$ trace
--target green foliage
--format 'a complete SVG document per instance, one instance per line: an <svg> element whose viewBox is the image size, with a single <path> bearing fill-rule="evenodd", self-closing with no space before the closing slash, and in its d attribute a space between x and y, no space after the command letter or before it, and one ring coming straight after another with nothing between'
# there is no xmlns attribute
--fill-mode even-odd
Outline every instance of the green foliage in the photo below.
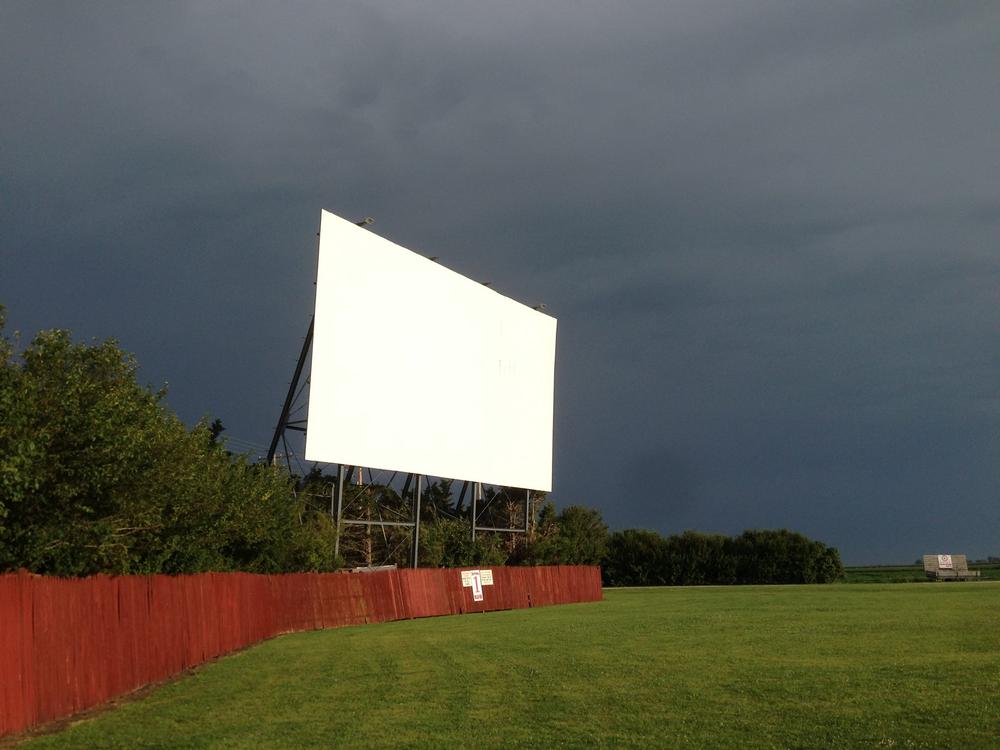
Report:
<svg viewBox="0 0 1000 750"><path fill-rule="evenodd" d="M828 583L844 578L844 569L837 550L797 533L785 530L747 530L736 538L691 531L665 538L652 531L627 530L612 534L602 569L605 583L615 586L665 585L810 583Z"/></svg>
<svg viewBox="0 0 1000 750"><path fill-rule="evenodd" d="M598 510L576 505L568 506L553 518L554 507L547 502L540 511L536 541L529 548L529 560L534 564L567 564L598 565L606 553L608 530Z"/></svg>
<svg viewBox="0 0 1000 750"><path fill-rule="evenodd" d="M466 567L478 565L504 565L507 561L507 554L502 547L501 540L495 535L483 533L478 534L476 540L472 541L470 524L463 520L442 518L422 528L420 565L428 567Z"/></svg>
<svg viewBox="0 0 1000 750"><path fill-rule="evenodd" d="M421 518L432 521L442 518L449 518L454 517L455 512L452 495L453 480L447 479L440 479L423 487L421 493Z"/></svg>
<svg viewBox="0 0 1000 750"><path fill-rule="evenodd" d="M95 573L170 573L236 569L261 572L334 569L334 530L329 520L296 498L289 475L271 467L249 464L244 457L231 457L218 440L222 423L201 424L190 430L162 403L166 393L140 386L136 379L137 363L111 340L91 345L74 344L68 331L55 330L39 333L18 359L10 340L0 337L0 571L22 567L41 573L84 575Z"/></svg>
<svg viewBox="0 0 1000 750"><path fill-rule="evenodd" d="M669 584L665 540L659 533L647 530L630 529L612 533L609 538L606 556L602 564L602 574L606 583L613 586L640 585L652 586Z"/></svg>
<svg viewBox="0 0 1000 750"><path fill-rule="evenodd" d="M737 559L737 583L827 583L843 578L844 570L837 550L822 543L810 540L802 534L783 530L748 530L734 540L734 549L730 554Z"/></svg>

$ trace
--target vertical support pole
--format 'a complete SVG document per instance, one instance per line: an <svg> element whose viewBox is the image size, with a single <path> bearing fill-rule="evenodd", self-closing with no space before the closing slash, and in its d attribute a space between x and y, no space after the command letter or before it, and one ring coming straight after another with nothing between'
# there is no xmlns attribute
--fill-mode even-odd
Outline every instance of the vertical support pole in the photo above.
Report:
<svg viewBox="0 0 1000 750"><path fill-rule="evenodd" d="M473 486L472 506L471 519L472 517L471 528L471 537L472 541L476 541L476 530L478 511L478 503L481 498L482 486L480 482L475 482Z"/></svg>
<svg viewBox="0 0 1000 750"><path fill-rule="evenodd" d="M412 549L412 568L416 569L419 565L419 543L420 521L421 487L421 475L417 474L415 477L414 500L414 519Z"/></svg>
<svg viewBox="0 0 1000 750"><path fill-rule="evenodd" d="M336 503L336 525L335 556L339 555L340 539L343 528L342 521L343 497L345 473L343 464L338 464L335 505Z"/></svg>
<svg viewBox="0 0 1000 750"><path fill-rule="evenodd" d="M525 492L524 521L524 533L527 535L529 532L530 506L530 489L526 489Z"/></svg>

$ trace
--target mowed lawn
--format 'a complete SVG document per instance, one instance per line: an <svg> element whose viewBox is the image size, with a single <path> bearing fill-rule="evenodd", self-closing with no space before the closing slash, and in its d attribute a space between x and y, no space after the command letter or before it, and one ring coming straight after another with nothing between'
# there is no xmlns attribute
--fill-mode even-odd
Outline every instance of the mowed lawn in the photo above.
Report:
<svg viewBox="0 0 1000 750"><path fill-rule="evenodd" d="M214 663L145 697L84 720L59 733L26 741L24 748L452 748L564 747L719 748L1000 748L1000 583L980 583L631 589L606 591L605 602L402 622L284 636Z"/></svg>
<svg viewBox="0 0 1000 750"><path fill-rule="evenodd" d="M846 583L888 583L911 582L928 582L928 578L923 569L922 565L913 565L909 566L880 566L850 567L846 569ZM979 572L981 580L1000 580L1000 564L972 564L969 569Z"/></svg>

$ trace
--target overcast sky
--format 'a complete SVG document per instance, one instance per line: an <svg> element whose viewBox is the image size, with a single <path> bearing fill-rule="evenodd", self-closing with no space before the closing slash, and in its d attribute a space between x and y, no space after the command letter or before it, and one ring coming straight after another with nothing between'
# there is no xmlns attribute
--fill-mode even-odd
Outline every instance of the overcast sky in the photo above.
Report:
<svg viewBox="0 0 1000 750"><path fill-rule="evenodd" d="M0 303L8 307L10 329L71 328L79 339L115 337L140 360L144 382L170 384L170 403L186 421L217 415L235 441L267 447L311 312L320 208L351 218L375 216L374 231L531 305L542 301L559 321L554 500L600 507L610 526L737 533L746 528L788 527L838 547L848 563L911 561L923 553L1000 554L1000 4L947 2L542 2L182 3L41 3L0 1Z"/></svg>

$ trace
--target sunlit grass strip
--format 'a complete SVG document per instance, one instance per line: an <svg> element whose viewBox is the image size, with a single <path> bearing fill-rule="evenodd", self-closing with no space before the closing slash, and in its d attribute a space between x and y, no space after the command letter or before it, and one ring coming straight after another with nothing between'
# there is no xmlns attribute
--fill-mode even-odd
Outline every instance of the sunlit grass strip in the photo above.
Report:
<svg viewBox="0 0 1000 750"><path fill-rule="evenodd" d="M403 622L285 636L212 665L145 698L25 745L29 748L270 748L385 747L442 748L574 747L723 748L847 747L997 748L1000 739L1000 583L982 582L957 585L926 584L679 588L612 590L601 603Z"/></svg>

